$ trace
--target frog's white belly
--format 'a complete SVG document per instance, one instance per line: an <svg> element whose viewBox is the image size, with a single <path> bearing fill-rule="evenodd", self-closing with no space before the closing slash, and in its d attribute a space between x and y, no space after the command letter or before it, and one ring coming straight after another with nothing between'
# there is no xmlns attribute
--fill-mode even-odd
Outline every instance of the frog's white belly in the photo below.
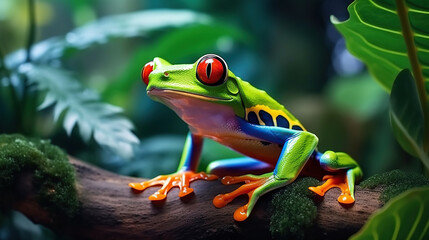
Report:
<svg viewBox="0 0 429 240"><path fill-rule="evenodd" d="M248 135L241 130L235 114L232 108L228 106L208 101L208 98L171 90L164 90L152 89L147 94L160 101L175 111L180 118L187 123L192 133L212 139L241 153L250 157L274 164L276 163L281 151L281 147L276 144L271 144L267 145L261 143L261 139Z"/></svg>

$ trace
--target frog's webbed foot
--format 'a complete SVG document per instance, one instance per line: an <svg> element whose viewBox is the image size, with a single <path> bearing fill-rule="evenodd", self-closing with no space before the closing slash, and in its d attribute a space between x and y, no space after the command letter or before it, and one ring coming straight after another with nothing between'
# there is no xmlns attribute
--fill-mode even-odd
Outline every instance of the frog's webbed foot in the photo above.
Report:
<svg viewBox="0 0 429 240"><path fill-rule="evenodd" d="M353 159L347 154L340 152L326 151L319 159L321 167L328 171L332 172L336 175L327 175L322 178L327 181L320 186L316 187L310 187L309 189L319 195L324 196L325 192L334 187L337 187L341 189L342 193L338 198L338 202L345 204L351 204L355 202L354 191L355 185L355 181L360 179L362 176L362 172L357 162Z"/></svg>
<svg viewBox="0 0 429 240"><path fill-rule="evenodd" d="M323 178L324 182L326 180L322 185L315 187L309 187L309 189L320 196L324 196L325 193L330 189L335 187L340 188L342 192L340 196L339 196L337 200L341 203L346 204L350 204L354 203L355 200L353 194L351 194L347 180L347 174L345 173L338 173L340 174L332 175L325 175Z"/></svg>
<svg viewBox="0 0 429 240"><path fill-rule="evenodd" d="M265 193L274 189L281 186L285 181L277 180L272 173L268 173L263 175L258 176L254 175L232 176L227 176L221 179L223 184L228 185L243 182L245 183L237 189L229 193L217 195L213 200L213 204L218 208L222 208L237 197L241 195L246 194L249 196L249 200L247 204L238 208L234 213L234 219L237 221L244 221L250 214L259 197Z"/></svg>
<svg viewBox="0 0 429 240"><path fill-rule="evenodd" d="M154 186L162 186L159 190L150 196L149 195L149 200L153 201L162 200L166 198L167 194L171 188L176 187L180 188L179 197L183 197L193 192L193 189L189 187L190 183L196 180L202 179L203 180L213 180L217 179L217 175L207 174L203 172L197 173L190 171L183 171L167 175L162 175L148 181L139 183L129 183L130 187L138 191L143 191L148 188Z"/></svg>

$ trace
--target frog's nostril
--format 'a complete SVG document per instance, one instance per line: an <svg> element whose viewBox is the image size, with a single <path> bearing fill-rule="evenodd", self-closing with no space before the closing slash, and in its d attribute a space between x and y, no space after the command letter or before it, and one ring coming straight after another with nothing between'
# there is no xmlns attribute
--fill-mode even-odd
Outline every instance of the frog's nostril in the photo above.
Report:
<svg viewBox="0 0 429 240"><path fill-rule="evenodd" d="M163 73L165 77L168 77L169 75L170 74L166 71Z"/></svg>

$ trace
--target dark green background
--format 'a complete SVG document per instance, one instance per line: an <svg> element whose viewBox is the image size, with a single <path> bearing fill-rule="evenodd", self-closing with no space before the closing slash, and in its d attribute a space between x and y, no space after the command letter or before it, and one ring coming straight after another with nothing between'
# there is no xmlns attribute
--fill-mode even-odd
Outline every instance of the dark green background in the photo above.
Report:
<svg viewBox="0 0 429 240"><path fill-rule="evenodd" d="M59 123L53 123L51 109L38 112L30 122L32 126L25 130L16 125L13 106L4 85L0 81L0 133L22 132L34 136L49 138L72 155L110 170L133 176L150 177L174 171L177 166L188 127L168 108L149 99L145 93L145 87L140 78L140 67L158 55L173 63L192 63L207 52L221 55L227 62L230 70L243 79L264 90L284 105L310 130L320 138L319 151L331 150L347 152L359 162L366 177L378 173L397 168L408 170L420 170L420 163L402 151L393 137L388 117L388 94L368 74L364 66L347 54L342 37L328 20L331 14L342 20L348 19L346 8L350 1L326 0L294 1L226 1L162 0L158 1L106 0L91 1L39 0L36 4L37 33L35 42L59 35L65 35L74 28L106 16L155 9L185 9L204 13L214 19L213 24L220 32L224 31L235 37L223 38L211 41L210 34L216 34L199 25L188 25L182 28L160 29L147 36L111 40L106 43L65 55L63 65L67 69L74 72L83 85L100 93L104 101L125 108L125 115L135 124L135 133L142 140L132 161L126 161L99 147L93 142L88 145L83 142L76 129L69 138ZM25 47L28 31L27 0L1 0L0 5L0 48L5 55ZM43 228L30 224L29 220L18 213L2 209L0 216L0 239L49 239L62 238ZM208 140L203 150L202 167L212 160L232 157L238 154ZM121 84L130 79L136 83L130 85ZM175 45L178 37L187 40Z"/></svg>

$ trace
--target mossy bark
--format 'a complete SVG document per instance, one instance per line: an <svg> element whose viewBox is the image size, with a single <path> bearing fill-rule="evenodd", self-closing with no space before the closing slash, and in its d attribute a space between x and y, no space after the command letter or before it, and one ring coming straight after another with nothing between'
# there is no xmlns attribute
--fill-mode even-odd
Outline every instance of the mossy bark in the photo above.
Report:
<svg viewBox="0 0 429 240"><path fill-rule="evenodd" d="M246 197L240 197L222 209L216 209L212 204L212 199L215 195L233 190L238 186L224 186L218 181L197 181L191 184L196 194L184 199L179 199L177 189L173 189L169 194L167 200L156 204L149 201L147 197L157 189L151 188L141 193L135 193L127 186L128 182L143 180L117 175L91 166L78 160L70 159L71 164L75 168L77 180L77 189L81 207L79 213L73 218L58 214L53 214L38 203L32 181L32 175L25 174L20 176L16 186L20 193L12 197L13 201L8 203L2 202L3 206L10 207L22 212L35 222L48 226L56 231L70 235L78 239L232 239L240 238L253 239L269 239L273 237L270 231L270 221L273 207L272 203L273 195L283 190L275 191L263 196L258 202L250 218L243 222L234 221L232 215L235 209L247 202ZM356 192L357 203L347 209L340 205L336 200L340 193L337 189L330 190L323 199L316 199L317 215L315 222L305 233L305 238L332 239L344 239L359 230L371 213L381 207L381 203L378 199L380 194L379 190L368 190L357 187ZM298 212L290 212L291 215L298 215L302 213Z"/></svg>

